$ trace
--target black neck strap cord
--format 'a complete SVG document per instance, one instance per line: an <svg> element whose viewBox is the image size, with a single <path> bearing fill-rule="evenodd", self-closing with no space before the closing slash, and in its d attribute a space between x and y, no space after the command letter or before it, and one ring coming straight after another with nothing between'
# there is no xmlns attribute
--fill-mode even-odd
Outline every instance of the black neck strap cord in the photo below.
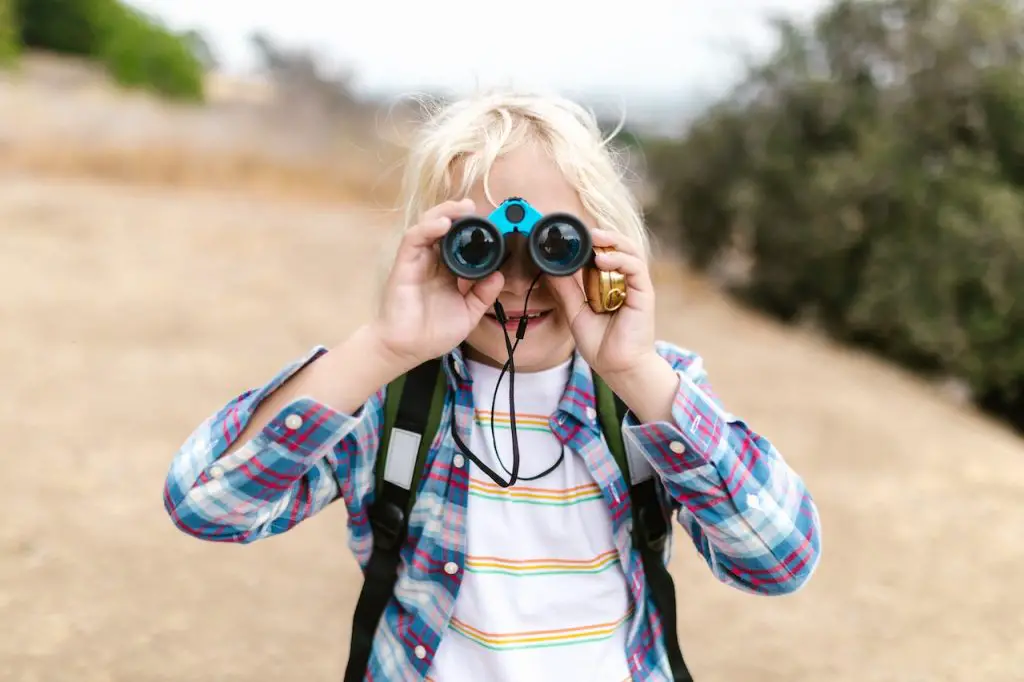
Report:
<svg viewBox="0 0 1024 682"><path fill-rule="evenodd" d="M492 399L490 428L495 455L501 467L509 477L508 481L503 480L500 476L473 454L458 435L454 419L451 420L451 432L454 440L461 451L500 487L505 488L511 487L519 480L529 481L538 480L555 470L564 461L565 451L564 445L558 459L553 465L541 473L530 477L519 477L520 456L516 425L514 391L515 372L514 353L519 343L525 336L528 320L527 315L529 298L541 275L537 274L525 297L523 313L518 324L515 344L512 343L505 326L508 320L502 305L496 301L494 305L495 315L503 330L508 358L501 371ZM493 417L498 391L506 372L509 376L509 387L508 391L513 453L511 472L505 467L499 456Z"/></svg>

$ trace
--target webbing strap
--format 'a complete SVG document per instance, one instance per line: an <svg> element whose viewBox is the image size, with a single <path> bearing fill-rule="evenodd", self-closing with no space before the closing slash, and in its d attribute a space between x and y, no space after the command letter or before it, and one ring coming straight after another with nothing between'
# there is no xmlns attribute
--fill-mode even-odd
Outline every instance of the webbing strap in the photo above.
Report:
<svg viewBox="0 0 1024 682"><path fill-rule="evenodd" d="M685 662L679 643L677 629L676 595L673 580L664 562L662 552L672 529L662 509L658 496L658 479L653 476L638 481L630 465L621 427L627 411L626 405L597 374L593 373L598 415L606 441L630 489L630 497L633 514L633 542L641 557L646 579L662 621L664 641L674 682L694 682Z"/></svg>
<svg viewBox="0 0 1024 682"><path fill-rule="evenodd" d="M610 388L596 372L592 372L598 416L607 443L628 485L631 481L631 473L627 459L626 450L621 427L627 411L626 405Z"/></svg>
<svg viewBox="0 0 1024 682"><path fill-rule="evenodd" d="M657 479L652 478L631 487L630 493L634 516L634 543L641 555L645 576L663 626L663 639L674 682L693 682L693 678L686 665L679 642L677 627L677 608L674 581L664 561L662 553L670 528L666 528L666 522L658 500Z"/></svg>
<svg viewBox="0 0 1024 682"><path fill-rule="evenodd" d="M410 513L414 501L431 441L439 428L447 385L439 358L426 362L392 381L388 386L385 399L384 414L375 472L377 491L381 491L389 482L409 493L407 503L401 507Z"/></svg>
<svg viewBox="0 0 1024 682"><path fill-rule="evenodd" d="M384 421L376 470L377 486L375 498L368 512L373 534L373 548L364 573L364 584L354 612L349 657L343 682L362 682L365 676L375 634L383 613L393 594L400 563L400 553L408 531L408 518L432 439L438 428L444 401L445 379L439 359L429 361L389 384L385 400Z"/></svg>

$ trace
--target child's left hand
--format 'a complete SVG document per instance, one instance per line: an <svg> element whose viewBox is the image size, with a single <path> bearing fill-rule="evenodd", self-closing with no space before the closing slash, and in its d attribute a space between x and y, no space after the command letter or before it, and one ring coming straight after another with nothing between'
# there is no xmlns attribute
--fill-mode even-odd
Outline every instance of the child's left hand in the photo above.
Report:
<svg viewBox="0 0 1024 682"><path fill-rule="evenodd" d="M596 264L602 270L620 272L625 278L627 289L626 302L616 312L601 314L593 312L586 300L581 271L570 277L547 277L547 282L570 325L578 350L593 370L606 379L619 374L628 373L640 366L642 360L655 354L655 294L647 265L640 254L640 248L624 235L612 231L591 229L594 247L610 247L615 250L596 254Z"/></svg>

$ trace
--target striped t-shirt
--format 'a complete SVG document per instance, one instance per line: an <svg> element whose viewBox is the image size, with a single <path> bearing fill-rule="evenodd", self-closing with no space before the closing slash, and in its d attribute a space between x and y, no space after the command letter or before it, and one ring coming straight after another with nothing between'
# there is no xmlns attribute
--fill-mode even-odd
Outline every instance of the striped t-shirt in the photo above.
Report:
<svg viewBox="0 0 1024 682"><path fill-rule="evenodd" d="M620 682L630 679L626 657L625 634L631 612L627 586L612 536L611 519L598 487L580 457L567 449L563 463L538 481L520 481L510 488L501 488L471 463L467 519L466 571L454 607L449 630L444 634L428 679L438 682ZM520 477L530 477L547 470L558 458L562 448L548 426L569 380L570 361L555 368L537 373L517 373L515 380L516 422L520 453ZM496 458L491 433L491 404L500 370L470 361L476 417L470 447L473 453L506 481L513 466L508 397L508 374L502 380L493 417L498 451L504 470Z"/></svg>

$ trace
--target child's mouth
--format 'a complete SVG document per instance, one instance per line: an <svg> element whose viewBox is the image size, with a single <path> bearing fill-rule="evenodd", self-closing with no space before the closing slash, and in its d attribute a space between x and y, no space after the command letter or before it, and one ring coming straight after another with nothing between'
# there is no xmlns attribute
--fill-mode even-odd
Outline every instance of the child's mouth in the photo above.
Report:
<svg viewBox="0 0 1024 682"><path fill-rule="evenodd" d="M526 328L531 329L543 323L550 316L551 310L545 310L543 311L528 311L525 316L527 320ZM503 326L509 332L513 333L517 331L522 317L522 313L517 315L509 315L508 320ZM488 313L487 315L497 326L502 326L493 313Z"/></svg>

